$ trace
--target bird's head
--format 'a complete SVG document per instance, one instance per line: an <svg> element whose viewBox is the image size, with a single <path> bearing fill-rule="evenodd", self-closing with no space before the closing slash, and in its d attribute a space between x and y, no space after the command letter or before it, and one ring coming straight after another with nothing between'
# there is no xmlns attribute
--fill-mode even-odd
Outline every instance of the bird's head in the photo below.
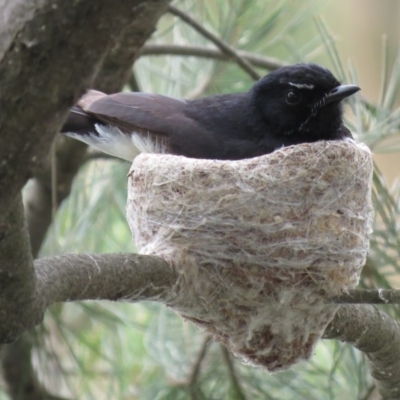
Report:
<svg viewBox="0 0 400 400"><path fill-rule="evenodd" d="M341 85L329 70L315 64L298 64L290 66L283 67L272 72L258 81L251 90L251 98L261 117L270 126L276 127L275 135L295 137L299 140L312 141L324 139L337 139L342 125L342 113L341 100L357 92L360 88L354 85Z"/></svg>

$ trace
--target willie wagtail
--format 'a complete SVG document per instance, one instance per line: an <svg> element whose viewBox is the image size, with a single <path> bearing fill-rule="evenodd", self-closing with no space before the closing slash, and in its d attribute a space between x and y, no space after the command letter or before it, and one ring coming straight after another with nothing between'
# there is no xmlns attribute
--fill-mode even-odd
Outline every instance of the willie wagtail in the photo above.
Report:
<svg viewBox="0 0 400 400"><path fill-rule="evenodd" d="M263 155L285 146L322 140L334 140L352 137L350 131L343 125L341 100L357 92L360 88L354 85L341 85L329 70L315 64L296 64L275 70L258 81L248 92L211 96L194 100L177 99L161 95L136 92L124 92L108 95L90 89L71 110L62 132L108 154L130 161L141 152L166 153L196 158L235 160Z"/></svg>

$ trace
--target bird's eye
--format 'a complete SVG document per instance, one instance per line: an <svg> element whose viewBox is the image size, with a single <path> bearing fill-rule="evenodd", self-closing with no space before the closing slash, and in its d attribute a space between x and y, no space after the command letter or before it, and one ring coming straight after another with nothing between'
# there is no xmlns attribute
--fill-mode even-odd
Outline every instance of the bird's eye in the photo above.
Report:
<svg viewBox="0 0 400 400"><path fill-rule="evenodd" d="M289 90L286 94L286 102L291 105L297 104L301 99L301 96L299 92L294 90Z"/></svg>

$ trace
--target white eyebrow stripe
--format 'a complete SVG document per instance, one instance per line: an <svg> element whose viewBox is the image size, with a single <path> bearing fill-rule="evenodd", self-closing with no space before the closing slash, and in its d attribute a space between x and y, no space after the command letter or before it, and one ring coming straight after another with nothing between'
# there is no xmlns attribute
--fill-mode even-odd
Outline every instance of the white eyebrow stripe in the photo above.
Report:
<svg viewBox="0 0 400 400"><path fill-rule="evenodd" d="M299 89L308 89L310 90L314 88L314 85L312 84L302 84L289 82L289 85L293 86Z"/></svg>

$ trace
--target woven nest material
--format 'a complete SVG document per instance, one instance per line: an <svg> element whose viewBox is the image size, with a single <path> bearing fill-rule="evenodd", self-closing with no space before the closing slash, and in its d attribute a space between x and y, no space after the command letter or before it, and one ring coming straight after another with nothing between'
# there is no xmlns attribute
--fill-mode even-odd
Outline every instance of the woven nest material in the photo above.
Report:
<svg viewBox="0 0 400 400"><path fill-rule="evenodd" d="M315 344L334 315L337 306L324 304L324 300L356 286L369 249L368 236L371 230L371 190L372 158L368 147L351 142L335 141L292 146L261 157L237 161L201 160L168 155L141 155L135 159L130 174L127 213L134 240L141 253L157 255L168 261L180 274L179 286L168 304L182 315L207 331L245 361L266 367L270 371L285 369L301 359L308 359L312 354Z"/></svg>

